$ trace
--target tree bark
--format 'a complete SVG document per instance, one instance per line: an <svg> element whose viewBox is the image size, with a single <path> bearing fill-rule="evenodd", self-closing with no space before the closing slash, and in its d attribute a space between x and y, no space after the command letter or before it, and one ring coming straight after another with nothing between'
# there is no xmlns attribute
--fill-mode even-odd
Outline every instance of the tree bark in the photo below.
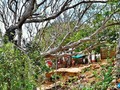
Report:
<svg viewBox="0 0 120 90"><path fill-rule="evenodd" d="M18 36L17 45L20 46L21 46L22 34L22 28L19 28L18 31Z"/></svg>
<svg viewBox="0 0 120 90"><path fill-rule="evenodd" d="M31 16L32 16L35 2L37 0L30 0L28 1L29 3L25 10L23 14L18 21L19 22L15 25L11 25L6 31L6 35L8 36L8 40L11 41L15 40L14 39L15 34L15 30L18 29L18 40L17 44L20 46L21 46L21 42L22 30L22 26L26 20L27 19Z"/></svg>

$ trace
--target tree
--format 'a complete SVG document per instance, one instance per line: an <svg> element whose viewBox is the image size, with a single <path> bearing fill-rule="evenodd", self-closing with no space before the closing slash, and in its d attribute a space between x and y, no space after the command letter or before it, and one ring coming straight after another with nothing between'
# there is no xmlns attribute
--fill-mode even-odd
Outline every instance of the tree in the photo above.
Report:
<svg viewBox="0 0 120 90"><path fill-rule="evenodd" d="M62 38L57 45L53 42L56 42L58 34L56 33L52 33L51 31L52 43L48 46L47 50L46 48L42 51L41 55L46 56L44 55L54 54L58 53L60 51L64 51L69 49L70 48L75 48L84 42L90 41L95 38L97 34L109 27L113 26L118 25L120 24L119 19L119 10L120 12L119 5L119 0L114 1L102 0L67 0L63 1L59 0L55 0L49 1L51 0L41 0L43 1L35 0L20 0L22 1L16 0L1 0L0 3L1 4L0 9L0 17L1 21L4 25L6 32L6 36L8 36L8 40L13 42L14 40L15 34L17 30L17 37L18 35L17 44L19 46L21 46L22 40L22 35L24 31L25 30L29 31L29 33L35 32L39 33L40 31L43 36L42 38L44 38L44 33L46 33L45 29L42 29L51 26L50 24L54 22L55 23L68 23L63 26L67 28L62 28L66 30L66 31L61 38ZM87 36L76 41L65 43L66 39L75 34L72 34L81 30L85 30L87 29L92 29L91 33ZM73 24L71 28L70 23L73 22ZM90 27L85 27L85 24L89 26ZM61 28L59 25L58 30L59 30ZM42 25L41 26L41 27L38 26ZM56 31L57 31L57 30L53 30Z"/></svg>
<svg viewBox="0 0 120 90"><path fill-rule="evenodd" d="M120 14L120 1L118 0L63 0L0 0L0 20L3 25L4 23L4 28L1 28L1 30L4 29L6 30L5 37L7 37L9 41L15 43L18 49L14 48L13 47L14 45L9 43L4 45L4 48L1 48L0 52L1 60L2 62L2 60L7 63L0 62L1 64L1 73L3 73L1 77L3 86L2 87L8 86L9 89L10 88L15 89L14 88L19 88L19 83L24 89L24 87L28 87L27 85L34 86L31 79L31 75L36 76L39 74L38 69L42 70L39 65L43 65L41 63L43 59L41 56L47 56L52 55L58 57L62 56L65 54L69 54L70 50L70 48L74 48L71 50L74 50L79 47L82 46L83 48L79 50L87 51L91 49L95 46L99 44L103 44L102 40L103 41L112 41L115 40L115 43L117 42L115 39L119 39L115 37L120 27L120 18L119 20ZM16 69L18 73L20 81L22 82L16 82L17 77L16 76L15 78L13 73L17 72L13 69ZM6 72L9 68L14 71L10 73ZM29 66L30 67L33 68L38 67L34 70L30 70ZM26 83L27 82L26 86L24 86L23 78L24 79ZM82 52L80 52L75 52L71 54L78 54ZM16 43L15 38L17 35L17 45ZM16 85L13 87L11 86L11 82L14 85ZM7 85L3 82L5 82L9 83ZM27 46L25 48L25 50L23 46ZM16 68L12 67L16 65ZM12 82L11 81L14 77L14 79ZM117 55L118 59L116 60L119 60L119 58ZM16 60L16 57L20 57L18 58ZM4 78L4 73L6 74L5 76ZM29 81L26 81L28 79L29 77ZM27 36L27 39L24 37ZM120 48L120 44L119 43L119 48ZM120 49L117 51L120 52ZM24 33L28 33L28 35L26 34ZM17 83L18 87L16 87ZM45 69L45 67L42 68ZM39 68L37 65L38 64ZM7 68L5 67L8 66ZM47 67L46 70L47 72Z"/></svg>

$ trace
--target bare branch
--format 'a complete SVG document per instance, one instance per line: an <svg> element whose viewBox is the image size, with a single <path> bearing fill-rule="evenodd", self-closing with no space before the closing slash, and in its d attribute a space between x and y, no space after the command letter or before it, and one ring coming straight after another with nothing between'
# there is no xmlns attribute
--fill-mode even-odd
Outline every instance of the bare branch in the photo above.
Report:
<svg viewBox="0 0 120 90"><path fill-rule="evenodd" d="M53 54L59 51L63 51L70 48L74 48L80 44L84 42L90 41L93 37L101 31L105 29L106 28L106 24L110 18L111 18L113 14L112 14L104 20L100 28L99 28L92 34L88 37L86 37L77 41L78 42L74 42L71 44L59 47L57 47L53 49L46 52L40 54L44 56L45 54L45 56L51 54ZM108 26L109 26L109 25L108 24Z"/></svg>
<svg viewBox="0 0 120 90"><path fill-rule="evenodd" d="M31 16L34 8L34 4L36 0L32 0L28 2L30 3L29 4L25 11L20 19L19 24L18 22L18 27L21 27L26 20L27 18Z"/></svg>
<svg viewBox="0 0 120 90"><path fill-rule="evenodd" d="M48 20L55 19L57 17L63 12L67 10L75 7L81 4L88 3L106 3L108 1L82 1L76 4L69 7L66 7L67 4L69 0L67 0L61 8L60 11L54 14L53 15L46 18L38 19L33 19L35 18L28 20L30 19L26 20L25 24L26 23L30 23L37 22L43 22Z"/></svg>
<svg viewBox="0 0 120 90"><path fill-rule="evenodd" d="M98 42L93 45L89 47L88 47L84 50L80 52L73 52L74 50L73 48L72 50L65 52L67 53L57 54L51 54L51 56L56 57L57 57L70 56L79 54L88 53L97 47L107 42ZM73 53L69 53L70 52L71 52Z"/></svg>

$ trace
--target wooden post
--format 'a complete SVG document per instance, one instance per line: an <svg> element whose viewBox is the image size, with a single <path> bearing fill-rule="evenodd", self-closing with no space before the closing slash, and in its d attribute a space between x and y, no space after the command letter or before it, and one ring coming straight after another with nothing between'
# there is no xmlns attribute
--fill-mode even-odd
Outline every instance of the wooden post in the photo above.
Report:
<svg viewBox="0 0 120 90"><path fill-rule="evenodd" d="M56 85L57 80L56 75L57 77L57 73L55 71L55 90L57 90L57 83ZM56 56L56 60L55 65L56 66L55 68L57 71L58 63L58 58Z"/></svg>

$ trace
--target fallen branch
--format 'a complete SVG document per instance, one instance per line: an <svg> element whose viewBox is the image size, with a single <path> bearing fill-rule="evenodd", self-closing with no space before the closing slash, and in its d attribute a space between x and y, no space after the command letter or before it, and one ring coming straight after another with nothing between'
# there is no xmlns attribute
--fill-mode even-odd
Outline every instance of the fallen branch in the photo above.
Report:
<svg viewBox="0 0 120 90"><path fill-rule="evenodd" d="M54 48L49 50L49 51L41 53L42 56L44 56L52 54L54 57L56 55L56 57L60 56L64 56L61 54L61 55L54 54L60 51L64 51L69 49L70 48L74 48L78 46L80 44L84 42L86 42L92 40L93 37L100 32L106 28L113 25L120 25L119 22L115 23L113 23L106 25L107 21L109 20L111 16L105 20L100 28L93 33L90 37L88 37L81 39L76 42L74 42L68 45L57 47ZM68 55L69 55L69 54L68 53Z"/></svg>

